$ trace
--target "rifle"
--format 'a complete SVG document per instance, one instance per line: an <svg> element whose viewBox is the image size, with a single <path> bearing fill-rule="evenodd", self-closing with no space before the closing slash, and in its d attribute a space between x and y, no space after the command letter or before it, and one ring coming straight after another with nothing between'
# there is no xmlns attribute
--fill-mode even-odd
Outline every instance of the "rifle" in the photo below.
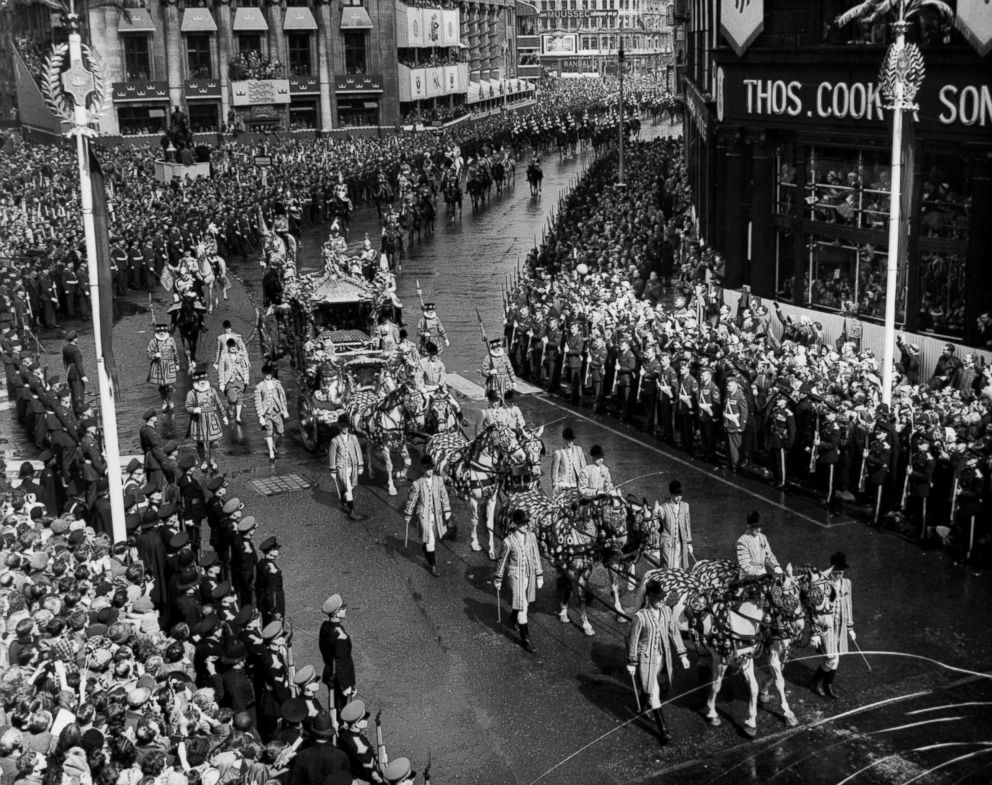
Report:
<svg viewBox="0 0 992 785"><path fill-rule="evenodd" d="M950 510L949 525L953 527L956 515L959 492L959 480L958 476L955 476L952 491L952 501Z"/></svg>
<svg viewBox="0 0 992 785"><path fill-rule="evenodd" d="M377 762L379 773L383 774L388 763L388 758L383 739L383 735L381 719L381 707L377 712L375 720L376 729L377 757Z"/></svg>
<svg viewBox="0 0 992 785"><path fill-rule="evenodd" d="M422 311L424 310L424 301L422 295L422 291L418 278L416 281L416 290Z"/></svg>
<svg viewBox="0 0 992 785"><path fill-rule="evenodd" d="M869 452L869 442L870 436L866 434L865 446L863 450L861 468L859 478L858 489L859 493L864 491L866 486L867 470L867 459Z"/></svg>
<svg viewBox="0 0 992 785"><path fill-rule="evenodd" d="M292 642L294 629L292 621L287 617L285 624L286 633L285 637L286 641L286 653L287 673L290 692L295 697L298 691L295 681L296 672L294 652Z"/></svg>
<svg viewBox="0 0 992 785"><path fill-rule="evenodd" d="M819 446L820 442L820 417L818 413L816 416L814 438L810 453L811 454L808 472L813 473L815 472Z"/></svg>
<svg viewBox="0 0 992 785"><path fill-rule="evenodd" d="M909 433L909 437L907 443L907 460L904 480L901 497L900 510L904 511L906 506L907 501L910 475L912 470L912 461L913 457L912 446L912 442L914 426L913 414L910 410Z"/></svg>

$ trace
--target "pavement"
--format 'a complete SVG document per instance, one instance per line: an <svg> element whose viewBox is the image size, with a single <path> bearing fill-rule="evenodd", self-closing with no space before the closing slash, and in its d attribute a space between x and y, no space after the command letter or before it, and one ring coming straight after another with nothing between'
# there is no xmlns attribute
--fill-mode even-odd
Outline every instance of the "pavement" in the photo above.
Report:
<svg viewBox="0 0 992 785"><path fill-rule="evenodd" d="M497 622L490 560L468 548L466 504L453 500L460 538L439 551L440 579L428 574L415 534L405 549L401 508L408 485L400 483L398 498L386 495L383 478L362 482L356 498L361 522L343 517L321 456L310 455L295 438L286 439L286 454L270 469L261 433L249 425L228 437L218 461L260 524L258 537L278 534L298 665L320 662L317 640L323 598L338 590L349 601L347 627L354 640L360 696L381 715L389 756L408 755L421 770L430 753L434 782L493 784L735 783L987 783L992 781L992 581L938 552L929 552L851 520L832 518L811 501L687 458L629 426L580 412L541 392L518 399L528 422L546 424L548 450L558 447L560 428L571 424L584 448L602 444L615 479L635 479L625 489L651 500L665 497L669 480L681 479L692 513L696 557L730 558L747 510L757 509L768 523L767 534L781 562L826 566L833 550L844 550L852 567L856 627L863 652L844 656L836 683L840 701L819 699L804 686L818 663L812 650L798 650L784 669L790 702L802 725L788 730L774 706L759 709L757 740L741 735L747 689L739 676L729 676L718 700L723 726L710 729L700 714L706 695L708 662L692 652L690 670L676 672L666 713L675 741L660 748L650 722L638 717L625 667L625 626L595 600L589 609L596 636L586 638L576 621L560 624L551 575L533 608L531 627L537 654L526 654L509 628ZM452 223L439 214L436 234L414 249L399 279L399 294L411 323L417 315L416 280L435 303L453 344L443 357L471 420L481 408L478 367L484 355L475 308L492 336L499 334L502 315L500 283L540 235L548 215L591 156L571 161L546 158L543 195L532 199L521 176L515 187L474 214L470 206ZM124 453L135 451L140 411L156 401L155 390L146 384L147 301L138 296L114 333L124 397L117 410ZM227 307L212 315L206 340L211 349L225 317L245 336L252 334L260 272L255 260L229 260L238 280ZM300 476L310 487L266 497L251 482ZM317 267L325 228L303 234L303 263ZM351 241L378 234L374 211L361 210L352 225ZM599 570L592 581L595 596L607 597L607 576ZM12 440L9 415L0 402L0 436ZM187 422L181 412L169 426L181 439ZM61 341L44 336L56 368ZM294 411L295 397L288 367L283 373ZM257 370L257 341L251 342Z"/></svg>

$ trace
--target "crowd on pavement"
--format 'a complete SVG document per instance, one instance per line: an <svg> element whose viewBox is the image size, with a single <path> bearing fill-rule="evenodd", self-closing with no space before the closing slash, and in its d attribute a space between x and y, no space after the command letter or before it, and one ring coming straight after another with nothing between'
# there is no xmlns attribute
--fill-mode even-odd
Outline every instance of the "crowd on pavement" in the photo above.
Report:
<svg viewBox="0 0 992 785"><path fill-rule="evenodd" d="M507 295L507 350L517 374L573 401L639 424L643 431L708 462L766 477L782 490L810 490L835 514L853 502L874 524L907 521L923 541L952 544L973 558L987 558L990 545L990 457L992 453L992 368L981 364L977 355L948 344L934 368L920 368L920 347L902 338L892 405L882 404L880 359L846 334L828 342L819 323L807 316L786 317L778 306L744 292L735 314L725 302L722 287L723 259L699 241L688 213L690 204L681 144L673 139L633 144L628 152L626 188L617 187L615 153L595 162L567 199L544 244L529 256L525 273Z"/></svg>

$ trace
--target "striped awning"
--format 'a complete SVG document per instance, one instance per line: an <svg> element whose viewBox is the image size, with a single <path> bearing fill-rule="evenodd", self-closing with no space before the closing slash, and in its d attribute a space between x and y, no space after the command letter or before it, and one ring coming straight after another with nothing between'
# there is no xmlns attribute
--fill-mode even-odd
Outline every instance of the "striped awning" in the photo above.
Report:
<svg viewBox="0 0 992 785"><path fill-rule="evenodd" d="M148 11L143 8L134 8L130 9L121 9L117 28L119 33L153 33L156 29Z"/></svg>
<svg viewBox="0 0 992 785"><path fill-rule="evenodd" d="M207 8L188 8L184 11L181 23L181 33L208 32L217 32L217 26L210 12Z"/></svg>
<svg viewBox="0 0 992 785"><path fill-rule="evenodd" d="M260 9L256 7L240 7L236 11L233 27L233 32L263 32L268 30L268 25Z"/></svg>
<svg viewBox="0 0 992 785"><path fill-rule="evenodd" d="M373 27L372 22L368 13L364 6L356 5L348 5L342 7L341 30L371 30Z"/></svg>
<svg viewBox="0 0 992 785"><path fill-rule="evenodd" d="M289 6L286 10L284 22L283 26L285 31L316 31L318 28L316 21L310 9L305 6Z"/></svg>

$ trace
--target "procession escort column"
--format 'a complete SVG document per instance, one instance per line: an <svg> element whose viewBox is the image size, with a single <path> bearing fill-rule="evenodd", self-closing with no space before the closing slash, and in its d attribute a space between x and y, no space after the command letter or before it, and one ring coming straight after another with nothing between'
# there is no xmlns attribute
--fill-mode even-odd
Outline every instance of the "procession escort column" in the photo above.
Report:
<svg viewBox="0 0 992 785"><path fill-rule="evenodd" d="M319 127L322 132L330 131L334 126L334 96L331 83L330 50L329 39L331 32L331 19L330 0L317 0L317 22L318 26L317 41L318 74L319 84L319 110L320 114Z"/></svg>
<svg viewBox="0 0 992 785"><path fill-rule="evenodd" d="M222 127L227 121L231 111L229 64L232 56L231 46L233 34L231 12L231 0L216 0L215 5L219 30L218 41L218 54L221 95Z"/></svg>
<svg viewBox="0 0 992 785"><path fill-rule="evenodd" d="M183 90L181 66L182 60L179 8L179 0L165 0L165 15L166 69L170 107L182 107Z"/></svg>

